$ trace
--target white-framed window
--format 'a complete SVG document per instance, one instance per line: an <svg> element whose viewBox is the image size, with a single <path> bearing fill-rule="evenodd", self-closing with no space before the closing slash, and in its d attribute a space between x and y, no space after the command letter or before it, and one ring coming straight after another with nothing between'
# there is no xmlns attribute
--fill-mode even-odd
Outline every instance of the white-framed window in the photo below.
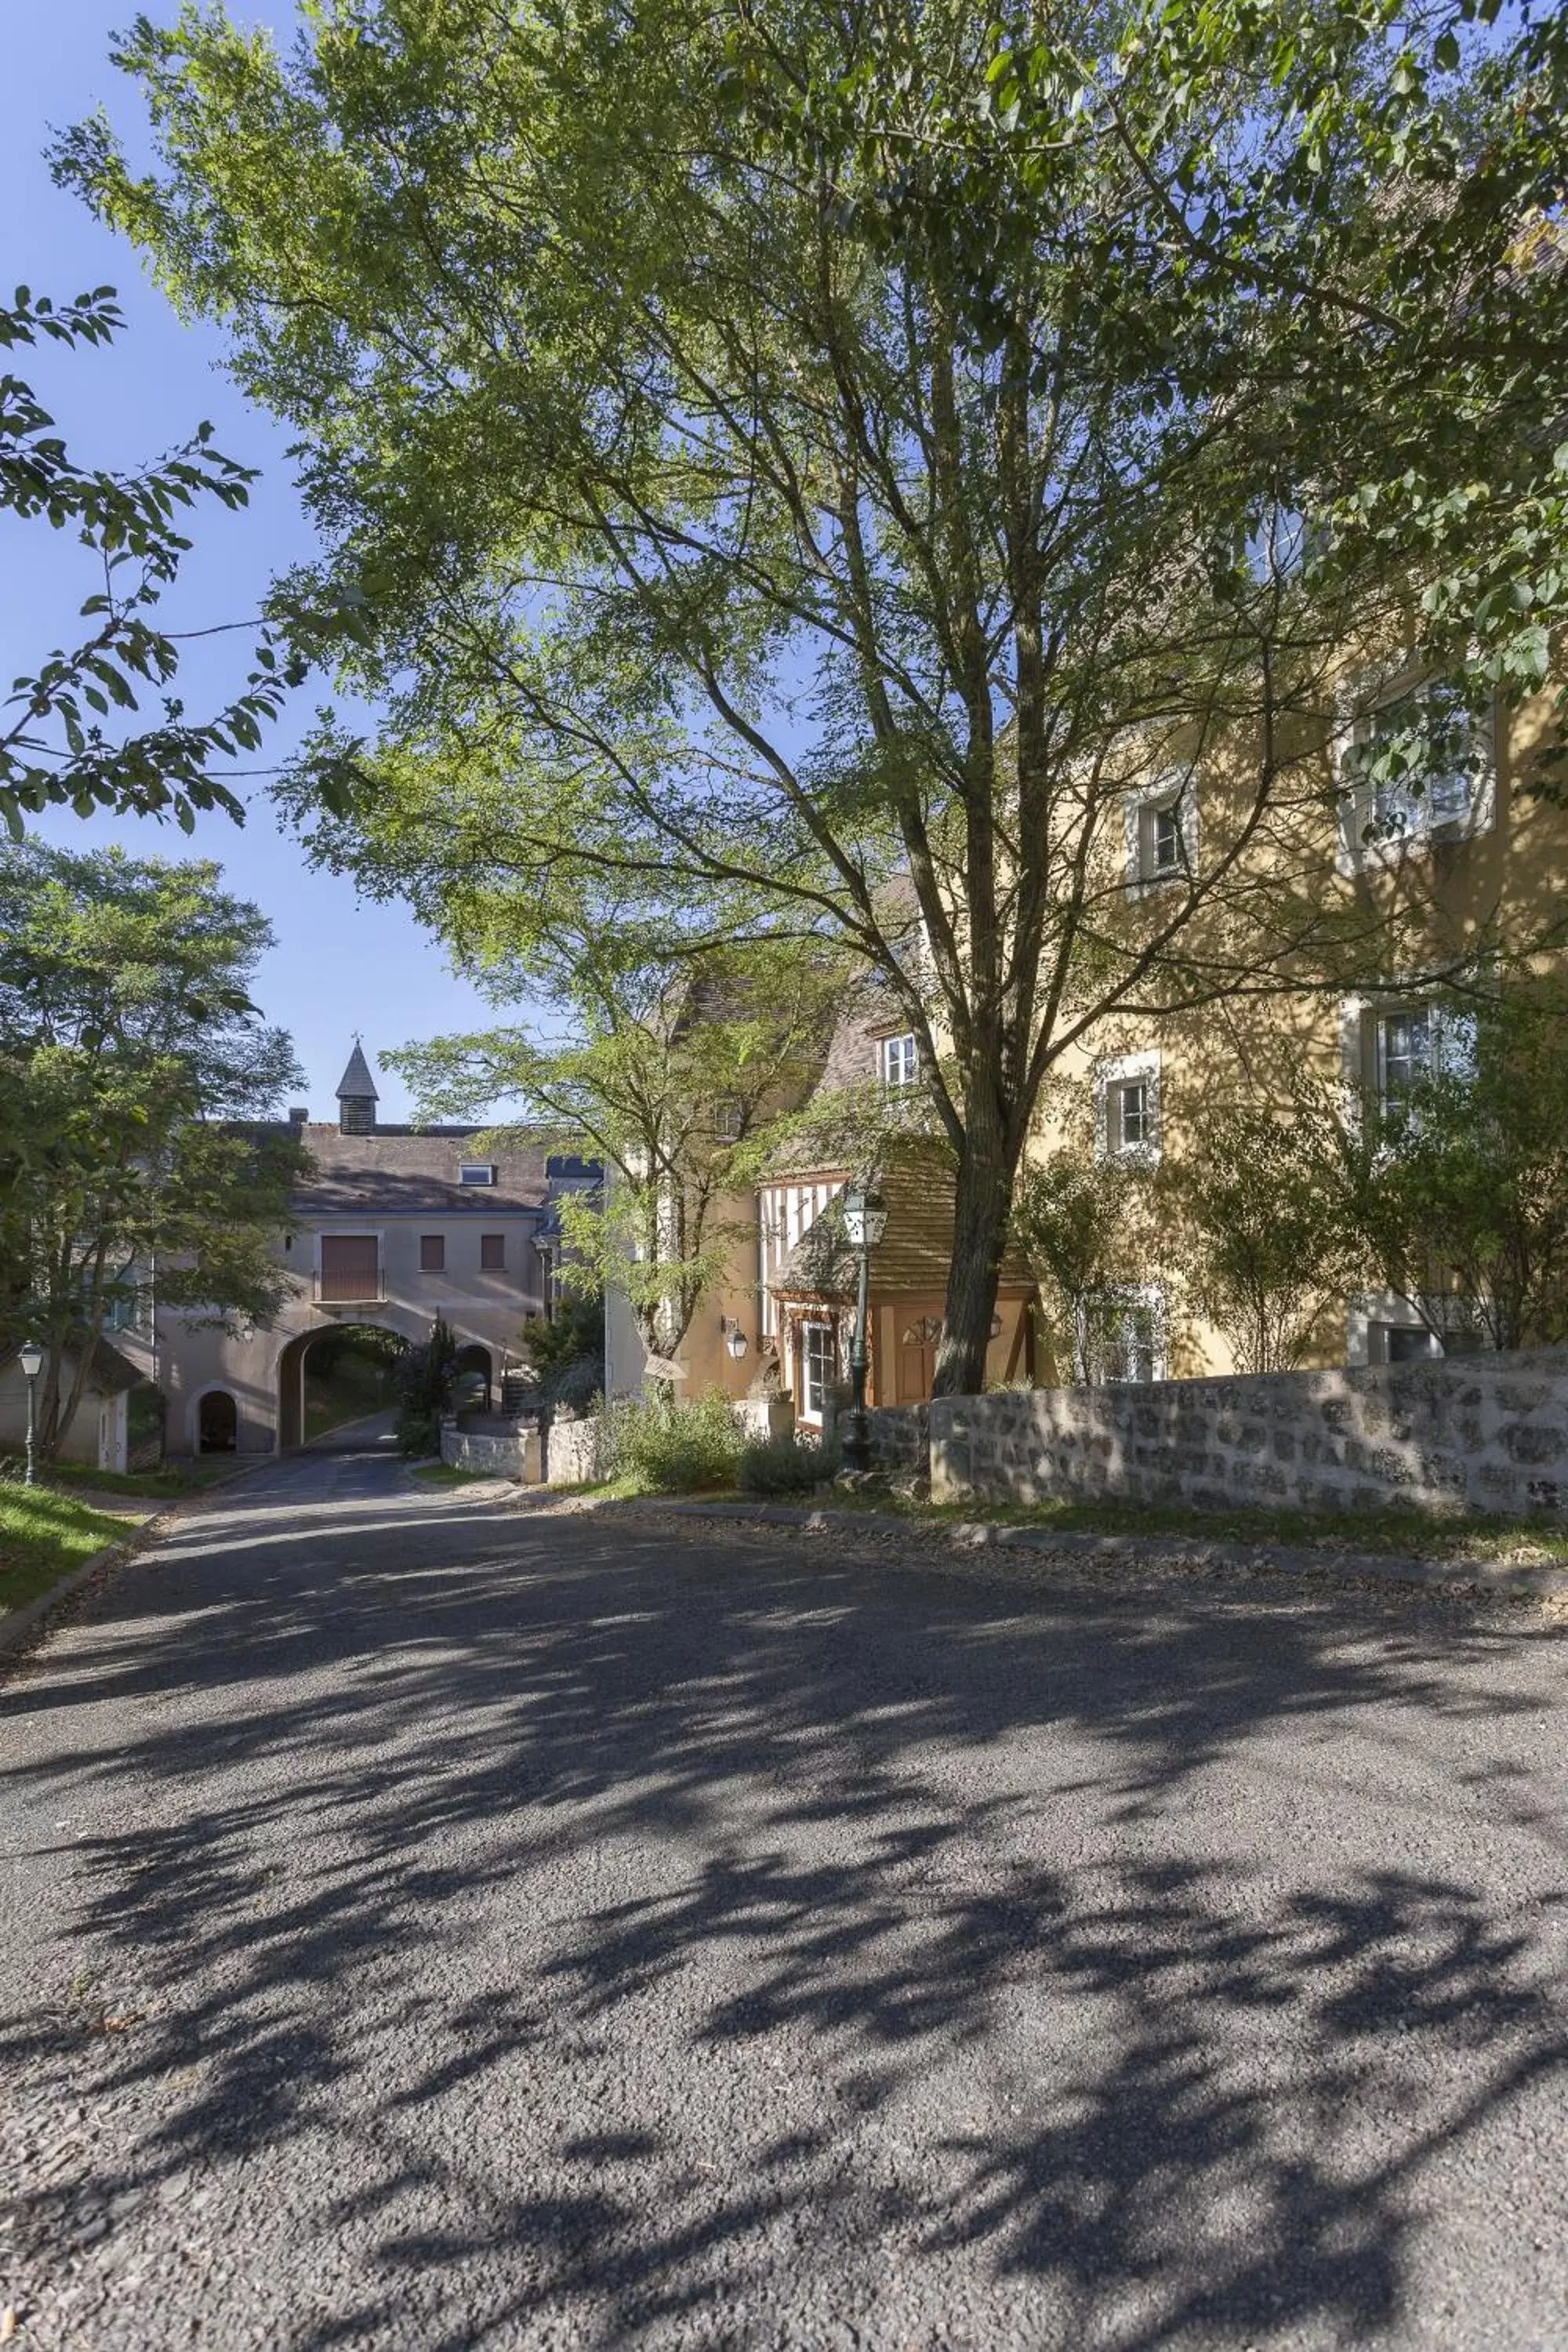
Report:
<svg viewBox="0 0 1568 2352"><path fill-rule="evenodd" d="M1198 856L1198 807L1195 782L1190 775L1167 775L1125 795L1123 806L1126 855L1126 881L1130 893L1134 896L1195 874Z"/></svg>
<svg viewBox="0 0 1568 2352"><path fill-rule="evenodd" d="M745 1118L745 1107L738 1098L725 1097L717 1102L714 1114L714 1134L719 1140L729 1142L739 1140L743 1133Z"/></svg>
<svg viewBox="0 0 1568 2352"><path fill-rule="evenodd" d="M820 1423L824 1418L826 1405L836 1376L837 1363L835 1339L831 1325L810 1321L803 1325L801 1334L802 1389L800 1410L802 1419Z"/></svg>
<svg viewBox="0 0 1568 2352"><path fill-rule="evenodd" d="M880 1071L883 1085L890 1089L914 1086L918 1076L918 1053L916 1037L912 1032L882 1039L880 1050Z"/></svg>
<svg viewBox="0 0 1568 2352"><path fill-rule="evenodd" d="M1090 1297L1079 1334L1079 1351L1096 1381L1149 1384L1168 1377L1168 1323L1165 1293L1160 1285L1116 1285Z"/></svg>
<svg viewBox="0 0 1568 2352"><path fill-rule="evenodd" d="M1159 1160L1161 1150L1160 1056L1157 1051L1138 1054L1102 1063L1096 1069L1096 1153L1099 1158L1124 1159L1150 1166Z"/></svg>
<svg viewBox="0 0 1568 2352"><path fill-rule="evenodd" d="M1477 718L1458 685L1422 677L1407 667L1376 686L1361 679L1348 692L1336 753L1340 782L1339 869L1343 873L1391 863L1437 842L1467 839L1489 828L1496 812L1493 721Z"/></svg>
<svg viewBox="0 0 1568 2352"><path fill-rule="evenodd" d="M1376 997L1347 999L1342 1010L1342 1055L1349 1115L1354 1117L1356 1101L1368 1096L1385 1106L1397 1101L1429 1076L1464 1078L1474 1075L1476 1052L1476 1018L1461 1005L1441 1003L1415 992L1380 1000Z"/></svg>
<svg viewBox="0 0 1568 2352"><path fill-rule="evenodd" d="M1412 1005L1375 1014L1375 1075L1378 1096L1385 1102L1407 1093L1429 1073L1432 1066L1432 1015L1428 1005Z"/></svg>
<svg viewBox="0 0 1568 2352"><path fill-rule="evenodd" d="M497 1180L497 1171L494 1163L460 1163L458 1173L460 1183L465 1186L493 1187Z"/></svg>

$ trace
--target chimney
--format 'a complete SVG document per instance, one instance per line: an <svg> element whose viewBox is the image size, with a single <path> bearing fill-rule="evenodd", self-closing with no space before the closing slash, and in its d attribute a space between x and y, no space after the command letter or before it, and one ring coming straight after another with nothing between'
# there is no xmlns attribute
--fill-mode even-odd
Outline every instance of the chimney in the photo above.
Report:
<svg viewBox="0 0 1568 2352"><path fill-rule="evenodd" d="M336 1092L340 1107L340 1132L345 1135L370 1135L376 1130L375 1107L378 1097L371 1071L356 1034L349 1061Z"/></svg>
<svg viewBox="0 0 1568 2352"><path fill-rule="evenodd" d="M287 1114L289 1124L295 1129L301 1129L307 1124L309 1116L308 1107L290 1107Z"/></svg>

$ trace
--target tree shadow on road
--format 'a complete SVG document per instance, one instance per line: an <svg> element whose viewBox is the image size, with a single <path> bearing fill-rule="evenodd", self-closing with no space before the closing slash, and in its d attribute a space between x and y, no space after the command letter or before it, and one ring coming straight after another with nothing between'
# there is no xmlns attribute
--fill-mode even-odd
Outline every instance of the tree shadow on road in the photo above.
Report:
<svg viewBox="0 0 1568 2352"><path fill-rule="evenodd" d="M132 1698L146 1726L128 1753L82 1736L37 1769L51 1798L108 1774L138 1790L141 1819L85 1846L83 1937L147 1989L145 2021L95 2054L98 2084L142 2117L108 2186L133 2199L165 2179L309 2156L342 2263L323 2308L292 2319L279 2342L458 2344L657 2341L699 2321L722 2343L1001 2341L1109 2348L1373 2340L1413 2322L1423 2236L1450 2163L1500 2135L1568 2060L1561 1829L1550 1782L1555 1652L1461 1612L1200 1585L1017 1591L848 1562L799 1549L674 1544L580 1520L519 1523L365 1504L350 1569L310 1519L205 1561L195 1538L121 1591L83 1652L17 1688L27 1707ZM32 2018L0 2041L0 2068L58 2056L80 2023ZM36 2249L71 2229L72 2188L19 2203L18 2241ZM1511 1838L1510 1884L1494 1884L1483 1844Z"/></svg>

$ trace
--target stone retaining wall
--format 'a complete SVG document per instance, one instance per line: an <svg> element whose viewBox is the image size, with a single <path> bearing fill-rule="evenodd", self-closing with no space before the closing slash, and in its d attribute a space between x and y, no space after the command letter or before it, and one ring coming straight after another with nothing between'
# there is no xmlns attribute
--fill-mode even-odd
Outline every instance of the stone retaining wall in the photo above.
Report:
<svg viewBox="0 0 1568 2352"><path fill-rule="evenodd" d="M451 1466L536 1483L541 1476L540 1437L537 1426L517 1424L498 1429L459 1428L454 1421L444 1421L441 1429L441 1460Z"/></svg>
<svg viewBox="0 0 1568 2352"><path fill-rule="evenodd" d="M929 1407L924 1403L877 1408L867 1415L871 1456L882 1467L926 1472L930 1447L928 1419Z"/></svg>
<svg viewBox="0 0 1568 2352"><path fill-rule="evenodd" d="M597 1415L576 1421L556 1420L550 1424L545 1442L544 1482L551 1486L573 1486L590 1483L601 1475L602 1423Z"/></svg>
<svg viewBox="0 0 1568 2352"><path fill-rule="evenodd" d="M1054 1497L1333 1510L1373 1509L1401 1503L1430 1509L1568 1518L1568 1348L1372 1368L1019 1392L933 1401L928 1411L932 1500L1043 1500ZM871 1419L892 1423L886 1443L903 1443L900 1411Z"/></svg>

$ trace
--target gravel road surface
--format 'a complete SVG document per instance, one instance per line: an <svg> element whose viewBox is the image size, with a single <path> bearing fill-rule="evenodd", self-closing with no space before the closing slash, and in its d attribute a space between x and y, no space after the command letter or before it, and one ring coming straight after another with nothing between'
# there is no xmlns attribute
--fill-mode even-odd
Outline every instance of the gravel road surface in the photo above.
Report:
<svg viewBox="0 0 1568 2352"><path fill-rule="evenodd" d="M1017 2347L1033 2352L1184 2352L1184 2347L1568 2347L1568 1637L1509 1612L1192 1580L994 1585L816 1542L522 1510L478 1490L416 1488L384 1454L289 1460L187 1514L0 1689L0 2339L89 2352L373 2347Z"/></svg>

